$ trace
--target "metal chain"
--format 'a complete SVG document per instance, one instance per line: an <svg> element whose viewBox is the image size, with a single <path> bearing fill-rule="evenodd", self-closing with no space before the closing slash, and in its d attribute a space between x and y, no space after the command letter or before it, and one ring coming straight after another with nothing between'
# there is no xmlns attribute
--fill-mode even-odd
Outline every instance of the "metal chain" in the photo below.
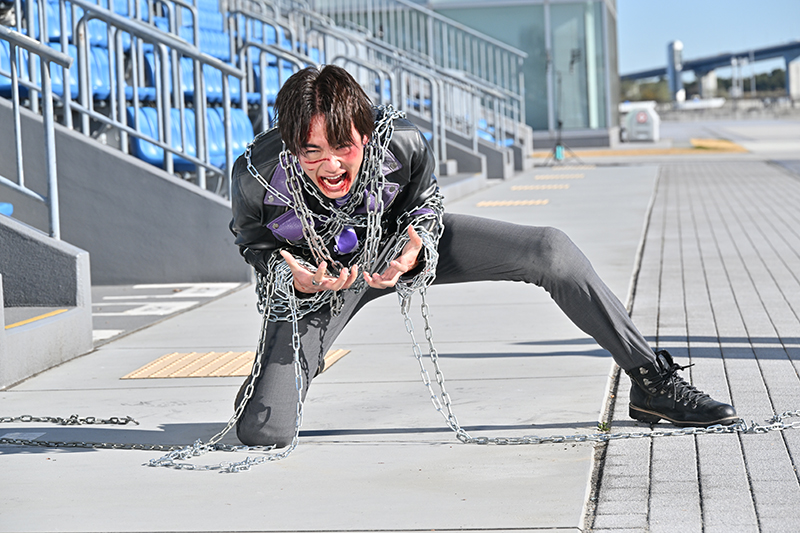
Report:
<svg viewBox="0 0 800 533"><path fill-rule="evenodd" d="M129 423L139 425L138 421L129 416L123 417L113 417L106 419L91 417L80 417L74 414L67 418L57 417L39 417L28 415L24 415L16 417L0 417L0 423L29 422L51 423L61 425L126 425Z"/></svg>
<svg viewBox="0 0 800 533"><path fill-rule="evenodd" d="M110 443L100 442L89 442L81 441L75 442L53 441L43 441L32 439L26 439L10 437L1 437L0 444L5 444L54 448L83 448L106 449L126 449L147 450L166 451L176 448L175 446L156 444ZM80 417L76 415L72 415L66 418L46 416L42 417L24 415L15 417L0 417L0 423L50 423L64 426L83 425L126 425L130 423L139 425L138 421L129 416L123 417L113 417L106 419L91 417Z"/></svg>
<svg viewBox="0 0 800 533"><path fill-rule="evenodd" d="M324 260L327 264L332 276L337 277L344 265L330 254L329 246L345 227L362 228L367 230L359 253L350 262L350 266L357 264L363 272L372 272L379 254L384 229L382 220L384 208L383 193L386 183L382 168L394 130L394 120L405 116L403 112L397 111L390 106L379 106L377 110L377 118L373 135L364 147L365 155L359 178L355 182L346 202L340 206L323 197L317 188L308 180L304 178L296 156L284 149L279 155L279 163L285 173L290 197L280 193L258 171L251 161L252 146L260 136L249 145L245 152L249 173L273 195L292 209L300 222L303 234L303 243L294 243L308 251L314 264L313 270ZM324 291L302 300L300 317L329 303L331 312L336 317L343 307L342 291ZM329 212L329 216L321 215L312 211L307 205L304 194L317 200L319 206ZM279 305L273 314L277 320L289 320L288 305ZM359 276L347 291L360 292L366 288L366 282ZM270 257L269 269L281 268L282 259L277 252ZM366 201L366 215L356 215L353 211ZM315 219L323 223L319 229L315 226Z"/></svg>
<svg viewBox="0 0 800 533"><path fill-rule="evenodd" d="M451 399L445 388L444 377L439 364L438 352L434 345L425 288L419 290L421 298L421 313L423 317L425 337L428 342L429 353L435 372L436 381L439 387L439 394L434 390L429 374L423 362L421 347L416 339L413 324L409 314L411 294L401 296L401 310L407 331L411 337L414 355L419 364L423 383L429 392L434 407L443 417L446 423L455 433L458 440L466 444L527 445L553 443L606 442L613 440L635 438L649 438L707 434L735 433L756 434L800 428L800 421L785 423L783 419L800 416L800 410L788 411L773 416L766 425L751 421L749 426L742 418L727 426L717 424L706 427L693 427L670 430L657 430L637 432L599 433L578 435L473 437L459 424L452 408Z"/></svg>
<svg viewBox="0 0 800 533"><path fill-rule="evenodd" d="M232 452L271 452L275 446L241 446L220 444L222 439L237 423L254 392L255 383L261 373L263 349L266 344L266 334L270 317L270 300L274 294L276 284L260 278L257 290L260 303L265 301L260 338L251 374L242 399L225 427L205 444L200 439L190 446L180 445L142 444L129 443L42 441L32 439L0 438L0 444L5 444L57 448L123 449L165 451L170 452L160 458L149 460L147 466L192 470L217 470L231 473L249 470L253 466L266 462L284 459L297 447L303 414L303 374L300 359L300 336L297 324L297 302L292 291L286 291L290 294L289 307L294 315L292 337L294 356L295 382L298 396L296 411L295 433L291 444L282 451L256 457L249 457L237 462L225 462L214 465L200 465L184 462L180 462L215 451ZM106 424L123 425L130 423L139 424L132 417L101 419L93 417L81 418L74 414L68 418L52 417L38 417L24 415L17 417L0 417L0 423L28 422L53 423L64 425Z"/></svg>
<svg viewBox="0 0 800 533"><path fill-rule="evenodd" d="M163 457L149 461L146 465L191 470L218 470L231 473L249 470L253 466L267 462L284 459L289 456L298 445L300 428L302 424L303 412L303 375L300 352L300 337L297 317L298 305L294 292L291 288L292 279L270 280L261 276L258 281L266 285L266 292L260 337L256 355L250 377L243 396L234 413L223 430L210 439L208 443L203 443L199 440L192 445L171 451ZM248 446L226 445L218 443L236 425L255 390L255 384L261 373L263 354L267 341L266 334L270 320L271 302L279 285L288 296L289 309L292 315L292 343L296 390L298 396L296 410L295 431L292 442L283 451L254 457L249 457L237 462L225 462L214 465L198 465L182 461L214 451L237 452L271 452L275 446ZM263 290L257 288L260 297Z"/></svg>

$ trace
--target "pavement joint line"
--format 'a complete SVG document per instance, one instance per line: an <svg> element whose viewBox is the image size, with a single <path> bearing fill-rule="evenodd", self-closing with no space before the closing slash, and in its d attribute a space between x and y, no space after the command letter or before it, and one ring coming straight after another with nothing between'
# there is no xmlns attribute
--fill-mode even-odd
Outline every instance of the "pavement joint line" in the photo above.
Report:
<svg viewBox="0 0 800 533"><path fill-rule="evenodd" d="M65 308L56 310L21 321L7 325L3 328L7 330L34 322L60 314L69 310Z"/></svg>

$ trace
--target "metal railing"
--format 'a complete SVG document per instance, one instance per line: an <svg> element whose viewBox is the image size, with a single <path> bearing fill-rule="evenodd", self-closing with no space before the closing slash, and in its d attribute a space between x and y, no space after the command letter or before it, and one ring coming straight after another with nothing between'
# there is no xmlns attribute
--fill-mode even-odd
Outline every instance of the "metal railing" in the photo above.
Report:
<svg viewBox="0 0 800 533"><path fill-rule="evenodd" d="M201 52L198 48L179 37L159 30L149 21L131 19L108 10L89 0L60 0L57 21L61 28L60 42L49 43L77 59L77 68L63 70L63 92L52 96L64 125L96 138L109 134L118 135L120 151L130 153L130 139L137 139L163 150L162 168L174 174L174 159L178 157L194 166L193 171L183 174L203 188L208 188L206 177L209 173L216 177L216 192L225 194L234 160L232 149L231 112L233 89L238 87L242 109L246 110L247 104L242 94L244 73L231 65ZM224 163L211 163L206 119L210 106L207 97L207 76L215 74L220 86L219 103L223 117L224 139L216 139L224 148ZM177 32L180 25L180 8L188 11L193 29L192 40L198 41L197 11L193 4L183 0L148 0L146 5L163 7L171 28ZM99 20L107 38L106 47L99 52L89 41L90 26ZM140 129L141 109L152 106L156 111L157 123L153 135ZM36 113L41 94L34 82L27 96L26 106ZM186 114L192 114L195 120L193 134L197 145L188 146L187 128L191 127ZM173 110L177 110L181 143L173 138ZM70 89L70 76L77 76L80 84L77 96ZM149 80L145 74L145 54L149 55ZM97 94L98 83L105 88L103 94ZM102 57L106 64L98 66L97 57ZM193 109L187 109L186 100L192 101ZM50 46L37 43L44 49L54 51ZM67 43L68 33L75 45ZM79 122L73 127L73 114ZM30 19L26 19L26 27L31 27Z"/></svg>
<svg viewBox="0 0 800 533"><path fill-rule="evenodd" d="M54 114L50 71L51 63L57 63L65 73L72 64L73 58L19 33L0 25L0 40L8 42L9 46L10 72L5 72L0 68L0 74L11 79L11 85L16 155L16 181L0 176L1 183L27 196L45 204L48 208L49 220L49 236L60 240L60 224L54 120ZM33 93L38 91L42 97L42 106L44 137L44 157L46 162L47 188L46 196L25 186L25 179L20 108L20 83ZM17 52L21 49L26 50L29 57L37 56L41 86L29 80L20 80L20 67L23 54Z"/></svg>
<svg viewBox="0 0 800 533"><path fill-rule="evenodd" d="M376 103L392 103L428 130L439 161L447 160L447 142L458 142L477 153L481 121L490 127L498 145L515 136L524 115L524 90L519 66L524 54L405 0L313 1L316 11L301 1L222 0L222 6L233 65L200 52L197 0L129 0L131 19L99 6L95 0L61 0L57 3L61 49L76 58L80 87L74 99L70 87L70 70L63 69L63 93L52 95L64 125L72 127L73 114L79 131L93 137L118 136L120 149L127 154L136 142L145 142L164 152L159 166L175 174L174 160L182 159L183 176L203 188L215 189L206 176L216 177L216 193L226 195L233 163L231 117L234 104L250 115L261 130L270 126L266 81L267 60L277 65L281 84L285 81L284 65L292 72L309 64L330 62L348 66ZM222 95L218 99L224 126L224 164L211 161L209 132L206 119L209 108L206 75L209 70L221 77ZM108 55L104 73L92 67L89 26L99 22L107 36ZM156 109L156 132L148 135L139 128L142 108ZM105 96L92 94L97 76L107 77L110 87ZM155 7L169 19L169 34L157 29L154 20ZM26 105L36 112L42 91L33 83ZM39 27L46 31L44 0L39 0ZM275 30L277 45L264 42L265 28ZM193 31L184 38L180 30L188 14ZM196 148L187 145L187 128L193 128ZM254 78L254 67L260 71L260 84ZM390 37L389 27L401 37ZM180 133L172 134L175 120ZM66 40L71 31L73 46ZM184 90L189 83L193 96Z"/></svg>
<svg viewBox="0 0 800 533"><path fill-rule="evenodd" d="M238 83L241 107L246 108L246 99L241 92L244 73L230 64L203 53L195 46L172 34L163 32L150 25L130 20L84 0L68 0L84 9L85 14L78 24L78 48L84 58L89 46L86 37L86 25L90 19L99 19L107 24L109 35L109 62L108 71L111 87L107 108L108 115L96 111L88 87L81 89L81 105L67 102L66 107L81 114L83 121L82 130L87 135L92 132L87 122L92 119L106 129L111 128L120 131L120 147L123 152L129 152L128 137L132 135L164 150L163 168L169 173L174 173L174 156L179 156L197 167L197 185L206 189L206 172L218 175L216 192L226 192L234 160L232 150L231 115L232 83ZM207 75L218 70L222 89L221 104L223 115L225 162L224 172L211 163L206 122L208 106ZM140 92L143 86L154 88L154 106L157 112L158 138L142 133L139 127ZM196 154L192 155L187 144L186 91L191 81L195 123ZM141 70L137 64L145 46L152 49L154 62L152 86L139 77ZM172 109L177 109L181 128L181 146L175 147L172 141ZM123 37L132 39L130 49L138 52L128 55L131 62L130 81L126 77ZM88 85L91 81L91 71L87 69L88 61L81 61L81 81ZM133 127L126 122L128 100L133 109L134 121ZM191 69L191 76L184 73L184 68Z"/></svg>
<svg viewBox="0 0 800 533"><path fill-rule="evenodd" d="M524 103L524 78L522 66L526 53L434 12L408 0L310 0L311 9L342 25L354 24L366 30L374 37L440 68L460 70L491 85L514 94Z"/></svg>

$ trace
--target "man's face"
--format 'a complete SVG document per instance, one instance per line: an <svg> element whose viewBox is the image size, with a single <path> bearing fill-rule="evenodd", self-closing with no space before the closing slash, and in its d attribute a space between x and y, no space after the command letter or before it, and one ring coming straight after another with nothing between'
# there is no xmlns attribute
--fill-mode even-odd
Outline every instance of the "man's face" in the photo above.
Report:
<svg viewBox="0 0 800 533"><path fill-rule="evenodd" d="M312 119L308 139L298 157L301 167L305 173L319 189L324 196L333 199L341 198L348 193L357 178L364 156L364 146L369 139L365 136L361 137L355 127L351 125L351 144L347 146L341 146L331 147L327 141L325 123L323 115L318 115Z"/></svg>

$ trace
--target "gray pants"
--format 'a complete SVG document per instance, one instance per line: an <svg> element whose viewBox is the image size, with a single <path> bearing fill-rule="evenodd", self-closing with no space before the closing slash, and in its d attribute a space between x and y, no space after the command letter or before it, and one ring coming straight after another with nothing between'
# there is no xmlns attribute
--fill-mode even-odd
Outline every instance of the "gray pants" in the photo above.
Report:
<svg viewBox="0 0 800 533"><path fill-rule="evenodd" d="M440 254L435 284L495 280L518 281L543 287L563 311L579 328L591 336L610 353L621 368L628 370L655 361L653 351L630 319L623 305L598 276L585 256L563 232L554 228L524 226L464 215L444 214L445 229L438 249ZM288 445L294 436L297 395L293 357L291 323L279 322L269 324L262 364L262 373L255 386L254 393L236 426L239 439L248 445ZM369 288L359 294L345 291L343 308L340 316L332 317L327 307L306 316L298 324L301 341L301 359L304 375L305 395L310 381L317 373L323 358L347 323L369 301L395 291Z"/></svg>

